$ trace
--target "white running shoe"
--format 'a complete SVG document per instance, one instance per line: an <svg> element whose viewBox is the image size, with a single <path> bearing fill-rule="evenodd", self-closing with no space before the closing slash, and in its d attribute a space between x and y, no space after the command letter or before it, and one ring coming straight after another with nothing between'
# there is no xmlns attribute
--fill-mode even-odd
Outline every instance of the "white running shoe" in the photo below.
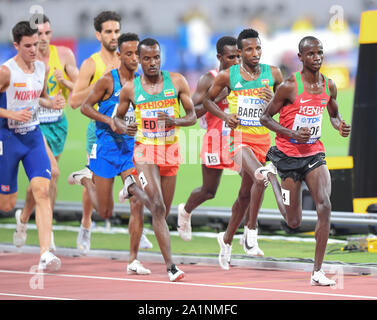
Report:
<svg viewBox="0 0 377 320"><path fill-rule="evenodd" d="M56 271L60 269L61 265L61 260L49 251L45 251L40 258L38 269L42 271Z"/></svg>
<svg viewBox="0 0 377 320"><path fill-rule="evenodd" d="M143 266L139 261L135 259L132 263L127 265L127 274L131 274L146 275L151 274L151 271Z"/></svg>
<svg viewBox="0 0 377 320"><path fill-rule="evenodd" d="M246 235L244 241L243 247L246 254L246 255L251 256L259 256L263 257L264 256L264 252L260 249L257 241L258 229L248 229L245 225Z"/></svg>
<svg viewBox="0 0 377 320"><path fill-rule="evenodd" d="M77 171L71 173L68 178L68 183L72 185L76 184L77 185L82 185L81 180L84 178L92 179L92 173L86 166L84 169Z"/></svg>
<svg viewBox="0 0 377 320"><path fill-rule="evenodd" d="M218 257L221 268L225 270L229 270L230 268L231 257L232 247L231 245L225 243L223 239L225 232L222 232L218 234L217 238L220 248L220 252Z"/></svg>
<svg viewBox="0 0 377 320"><path fill-rule="evenodd" d="M184 279L184 272L178 268L175 264L172 264L170 269L167 269L169 278L169 280L173 282L181 280L183 277Z"/></svg>
<svg viewBox="0 0 377 320"><path fill-rule="evenodd" d="M192 238L191 218L191 214L187 213L184 208L185 205L186 204L182 203L178 205L178 219L177 223L178 227L177 226L178 233L182 239L182 240L186 241L190 241Z"/></svg>
<svg viewBox="0 0 377 320"><path fill-rule="evenodd" d="M21 247L25 244L27 236L27 232L26 234L27 228L27 224L21 222L20 218L22 211L21 209L17 209L15 213L15 217L17 226L16 225L16 230L13 235L13 242L16 247Z"/></svg>
<svg viewBox="0 0 377 320"><path fill-rule="evenodd" d="M152 249L153 247L153 245L143 233L140 239L139 248L142 249Z"/></svg>
<svg viewBox="0 0 377 320"><path fill-rule="evenodd" d="M80 228L77 239L77 249L78 249L80 254L85 255L89 252L90 248L91 232L91 230L89 229L83 228L85 227L80 226Z"/></svg>
<svg viewBox="0 0 377 320"><path fill-rule="evenodd" d="M325 274L322 270L322 269L318 271L314 271L311 276L311 285L314 286L331 286L336 285L336 282L334 280L328 279L325 275Z"/></svg>
<svg viewBox="0 0 377 320"><path fill-rule="evenodd" d="M269 181L267 176L269 172L275 175L277 174L277 170L275 166L274 166L272 162L271 161L268 165L260 167L259 168L255 170L254 175L256 179L261 180Z"/></svg>
<svg viewBox="0 0 377 320"><path fill-rule="evenodd" d="M118 195L118 199L120 203L124 203L126 199L129 199L132 195L128 193L128 188L132 185L136 183L136 181L133 175L128 175L125 179L124 183L124 187L121 189Z"/></svg>

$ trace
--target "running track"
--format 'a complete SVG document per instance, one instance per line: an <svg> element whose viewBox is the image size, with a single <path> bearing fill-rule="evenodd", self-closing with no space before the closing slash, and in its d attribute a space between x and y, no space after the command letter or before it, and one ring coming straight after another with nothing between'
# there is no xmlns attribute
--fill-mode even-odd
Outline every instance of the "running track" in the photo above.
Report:
<svg viewBox="0 0 377 320"><path fill-rule="evenodd" d="M229 300L377 300L377 277L370 275L366 276L358 275L344 275L342 283L337 288L323 287L314 287L310 285L310 274L306 272L266 270L260 270L241 267L235 267L228 271L224 271L219 266L205 265L180 265L181 269L185 271L186 276L181 282L173 283L169 282L164 264L153 262L145 262L145 266L151 269L152 274L146 276L128 275L125 271L126 261L92 257L70 257L60 256L62 263L62 267L59 272L41 275L30 272L31 266L36 265L39 258L38 254L22 253L0 253L0 300L47 300L70 299L91 300Z"/></svg>

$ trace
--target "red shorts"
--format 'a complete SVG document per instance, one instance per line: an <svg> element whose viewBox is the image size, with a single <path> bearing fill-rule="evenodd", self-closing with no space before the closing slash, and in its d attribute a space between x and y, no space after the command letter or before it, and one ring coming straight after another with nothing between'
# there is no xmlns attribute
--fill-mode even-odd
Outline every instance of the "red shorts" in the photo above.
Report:
<svg viewBox="0 0 377 320"><path fill-rule="evenodd" d="M226 146L227 152L228 157L232 158L244 147L250 148L253 152L257 159L263 164L266 162L266 156L271 144L270 134L258 135L247 134L243 134L237 131L232 131L228 145Z"/></svg>
<svg viewBox="0 0 377 320"><path fill-rule="evenodd" d="M212 130L209 132L207 131L203 138L201 152L201 158L202 162L205 166L209 168L220 169L226 169L237 170L236 165L232 159L227 156L227 151L224 147L228 144L229 138L228 136L223 136L216 130Z"/></svg>
<svg viewBox="0 0 377 320"><path fill-rule="evenodd" d="M180 150L179 143L168 145L147 145L136 142L133 159L135 164L139 163L148 164L154 164L159 167L161 176L176 176L178 171L181 160Z"/></svg>

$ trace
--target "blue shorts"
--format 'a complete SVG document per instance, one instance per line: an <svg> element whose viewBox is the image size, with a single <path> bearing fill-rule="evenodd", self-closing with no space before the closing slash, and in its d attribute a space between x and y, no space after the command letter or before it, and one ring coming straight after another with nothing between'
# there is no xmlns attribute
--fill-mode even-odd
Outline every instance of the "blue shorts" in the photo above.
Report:
<svg viewBox="0 0 377 320"><path fill-rule="evenodd" d="M17 183L19 163L22 161L25 171L28 177L29 181L35 177L43 177L49 179L51 178L51 165L46 150L42 134L38 126L36 129L23 135L14 133L14 132L6 128L0 128L0 193L5 194L11 194L17 192L18 187Z"/></svg>
<svg viewBox="0 0 377 320"><path fill-rule="evenodd" d="M113 178L123 172L134 167L133 159L134 145L135 140L130 138L126 139L123 138L119 139L113 139L113 137L106 136L105 138L97 139L96 143L94 144L90 155L89 164L89 169L96 175L105 178Z"/></svg>

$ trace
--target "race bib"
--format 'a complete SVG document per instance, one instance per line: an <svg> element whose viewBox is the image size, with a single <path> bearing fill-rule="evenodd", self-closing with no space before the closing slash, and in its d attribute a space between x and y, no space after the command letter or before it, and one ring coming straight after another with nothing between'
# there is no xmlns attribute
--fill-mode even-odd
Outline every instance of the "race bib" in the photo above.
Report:
<svg viewBox="0 0 377 320"><path fill-rule="evenodd" d="M90 155L90 159L97 159L97 149L96 151L97 147L97 144L93 144L92 149Z"/></svg>
<svg viewBox="0 0 377 320"><path fill-rule="evenodd" d="M3 155L3 141L0 141L0 156Z"/></svg>
<svg viewBox="0 0 377 320"><path fill-rule="evenodd" d="M56 122L60 120L63 114L63 110L62 109L58 110L49 108L39 107L37 112L40 123L51 123Z"/></svg>
<svg viewBox="0 0 377 320"><path fill-rule="evenodd" d="M240 125L245 126L249 126L258 127L262 126L260 122L260 118L262 115L264 110L264 106L265 102L261 99L253 97L245 96L238 96L237 115L240 121Z"/></svg>
<svg viewBox="0 0 377 320"><path fill-rule="evenodd" d="M218 153L207 153L206 151L205 156L205 161L207 166L215 166L220 164L220 158Z"/></svg>
<svg viewBox="0 0 377 320"><path fill-rule="evenodd" d="M298 131L301 127L306 127L310 129L310 137L306 144L312 144L319 140L321 136L322 118L322 114L317 115L313 116L309 116L298 114L297 114L295 118L294 123L292 129ZM296 139L291 139L289 140L293 143L298 143Z"/></svg>
<svg viewBox="0 0 377 320"><path fill-rule="evenodd" d="M158 116L158 112L164 112L171 117L174 118L174 107L166 107L168 108L152 109L142 109L141 111L142 133L144 137L153 139L156 138L163 138L173 136L175 133L175 127L165 127L165 124L161 123L160 125L157 120Z"/></svg>
<svg viewBox="0 0 377 320"><path fill-rule="evenodd" d="M39 120L37 115L36 108L32 107L32 115L31 119L27 122L23 122L11 119L8 119L8 125L9 129L11 129L15 131L15 133L24 134L25 134L30 131L34 130L39 123ZM13 110L16 111L24 109L24 107L19 108Z"/></svg>

